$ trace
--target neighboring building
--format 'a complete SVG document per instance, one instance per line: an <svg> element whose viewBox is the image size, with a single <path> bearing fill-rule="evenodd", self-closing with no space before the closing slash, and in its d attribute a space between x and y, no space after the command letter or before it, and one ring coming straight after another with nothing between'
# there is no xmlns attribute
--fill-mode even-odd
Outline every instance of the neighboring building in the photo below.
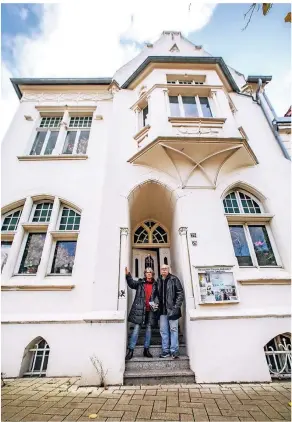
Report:
<svg viewBox="0 0 292 422"><path fill-rule="evenodd" d="M180 326L189 359L188 364L198 383L269 381L274 373L288 374L292 371L288 351L290 347L290 241L290 145L287 139L282 139L281 119L276 118L263 88L272 77L252 76L247 78L227 65L222 57L214 57L176 32L164 32L156 43L147 45L138 56L117 71L113 78L73 79L11 79L21 102L2 145L2 351L2 371L9 377L36 375L59 376L81 376L85 385L97 381L90 357L96 356L107 373L107 382L111 384L123 383L127 342L127 316L133 293L125 285L124 266L130 267L135 278L143 275L146 256L150 253L157 274L161 263L167 263L183 283L185 294L184 314ZM154 376L158 362L147 360L149 377ZM291 130L291 117L285 117L285 132ZM170 372L174 369L170 364L164 368Z"/></svg>

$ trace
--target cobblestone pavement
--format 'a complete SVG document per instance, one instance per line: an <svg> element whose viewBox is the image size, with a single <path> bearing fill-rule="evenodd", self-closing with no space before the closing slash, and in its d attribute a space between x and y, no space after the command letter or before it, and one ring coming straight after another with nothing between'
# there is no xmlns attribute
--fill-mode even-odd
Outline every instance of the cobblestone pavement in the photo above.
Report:
<svg viewBox="0 0 292 422"><path fill-rule="evenodd" d="M13 379L5 380L6 384L2 389L2 421L30 421L34 422L43 421L88 421L92 420L105 421L137 421L142 422L147 420L174 421L273 421L291 420L290 409L290 400L291 384L287 382L279 382L263 384L181 384L171 385L110 387L106 390L102 388L92 387L78 387L78 377L72 378L51 378ZM94 415L95 419L90 419L88 415Z"/></svg>

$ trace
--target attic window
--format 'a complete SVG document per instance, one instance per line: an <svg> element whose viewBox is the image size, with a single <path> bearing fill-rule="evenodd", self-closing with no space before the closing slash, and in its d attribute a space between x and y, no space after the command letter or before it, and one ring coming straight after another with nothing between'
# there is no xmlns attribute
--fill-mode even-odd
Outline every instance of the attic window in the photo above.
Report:
<svg viewBox="0 0 292 422"><path fill-rule="evenodd" d="M206 76L204 75L167 75L167 84L182 85L204 85L204 84L206 80Z"/></svg>

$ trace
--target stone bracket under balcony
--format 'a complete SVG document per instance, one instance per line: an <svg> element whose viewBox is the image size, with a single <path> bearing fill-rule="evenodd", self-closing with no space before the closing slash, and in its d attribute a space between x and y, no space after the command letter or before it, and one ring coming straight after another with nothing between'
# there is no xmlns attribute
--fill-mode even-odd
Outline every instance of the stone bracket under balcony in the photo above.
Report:
<svg viewBox="0 0 292 422"><path fill-rule="evenodd" d="M163 172L174 178L181 188L206 188L215 189L222 177L226 174L243 167L253 166L259 163L257 159L245 138L224 138L195 136L178 136L162 137L160 136L142 148L127 161L135 165L146 166Z"/></svg>

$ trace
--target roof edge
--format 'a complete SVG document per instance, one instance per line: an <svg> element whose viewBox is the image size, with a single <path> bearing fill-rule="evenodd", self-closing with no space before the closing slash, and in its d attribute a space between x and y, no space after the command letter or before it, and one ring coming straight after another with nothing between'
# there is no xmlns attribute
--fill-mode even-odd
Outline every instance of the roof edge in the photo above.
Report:
<svg viewBox="0 0 292 422"><path fill-rule="evenodd" d="M128 87L150 63L187 63L218 64L226 77L232 88L236 92L240 92L239 88L229 70L222 57L200 57L178 56L148 56L145 60L128 79L124 83L121 87L123 89L128 88Z"/></svg>
<svg viewBox="0 0 292 422"><path fill-rule="evenodd" d="M267 75L249 75L247 78L247 82L250 83L258 83L259 79L261 79L263 83L267 83L271 81L272 80L272 76L271 75L265 76Z"/></svg>
<svg viewBox="0 0 292 422"><path fill-rule="evenodd" d="M40 85L38 86L45 85L108 85L112 82L112 78L103 77L105 78L9 78L19 99L21 99L22 95L19 85Z"/></svg>

